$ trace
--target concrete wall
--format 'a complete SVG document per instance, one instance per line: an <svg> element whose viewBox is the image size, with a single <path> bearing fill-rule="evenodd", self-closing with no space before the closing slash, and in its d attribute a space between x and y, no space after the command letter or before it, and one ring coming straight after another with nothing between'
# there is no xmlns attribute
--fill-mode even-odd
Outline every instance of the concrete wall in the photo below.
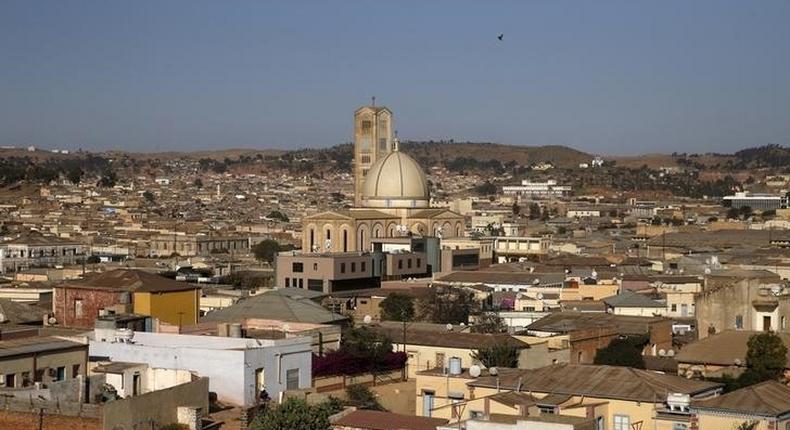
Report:
<svg viewBox="0 0 790 430"><path fill-rule="evenodd" d="M285 389L287 369L299 369L299 388L310 388L312 356L311 338L303 337L274 341L266 340L227 338L208 336L177 335L135 332L134 344L91 341L90 352L92 356L109 357L111 361L144 362L156 368L189 370L210 378L210 390L216 393L221 400L238 405L253 405L259 392L256 386L256 372L263 369L265 387L271 397L276 398Z"/></svg>
<svg viewBox="0 0 790 430"><path fill-rule="evenodd" d="M165 425L178 422L177 410L179 406L186 406L200 408L204 413L208 413L208 392L209 382L207 378L199 378L194 381L133 397L108 402L103 405L103 423L105 429L111 429L158 428Z"/></svg>

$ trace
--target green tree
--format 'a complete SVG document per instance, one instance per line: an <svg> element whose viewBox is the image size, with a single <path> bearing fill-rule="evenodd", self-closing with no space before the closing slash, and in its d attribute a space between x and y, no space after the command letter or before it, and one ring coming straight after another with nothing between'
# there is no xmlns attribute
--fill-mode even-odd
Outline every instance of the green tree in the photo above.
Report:
<svg viewBox="0 0 790 430"><path fill-rule="evenodd" d="M649 340L646 336L631 336L633 337L616 338L612 340L608 346L597 350L594 360L594 364L630 367L644 369L645 365L642 353L642 349Z"/></svg>
<svg viewBox="0 0 790 430"><path fill-rule="evenodd" d="M356 326L343 333L340 350L349 353L362 359L368 359L377 362L381 362L383 358L393 351L392 340L387 337L376 332L366 326Z"/></svg>
<svg viewBox="0 0 790 430"><path fill-rule="evenodd" d="M117 176L115 172L111 170L106 170L102 175L99 180L97 184L99 187L110 188L115 186L117 182Z"/></svg>
<svg viewBox="0 0 790 430"><path fill-rule="evenodd" d="M381 317L383 320L398 321L410 321L414 318L415 310L413 297L402 293L392 293L385 298L379 305L381 312Z"/></svg>
<svg viewBox="0 0 790 430"><path fill-rule="evenodd" d="M71 182L74 184L79 184L84 173L81 168L74 166L76 167L70 168L66 174L66 178Z"/></svg>
<svg viewBox="0 0 790 430"><path fill-rule="evenodd" d="M741 423L734 427L734 430L756 430L759 424L759 421L746 421Z"/></svg>
<svg viewBox="0 0 790 430"><path fill-rule="evenodd" d="M279 220L283 222L289 222L289 217L285 214L281 212L278 210L274 210L269 213L267 217L272 219Z"/></svg>
<svg viewBox="0 0 790 430"><path fill-rule="evenodd" d="M533 220L538 219L539 219L541 214L541 210L539 204L534 202L529 205L529 218Z"/></svg>
<svg viewBox="0 0 790 430"><path fill-rule="evenodd" d="M503 319L494 312L485 312L477 317L476 322L471 328L472 331L476 333L503 333L507 332L508 328Z"/></svg>
<svg viewBox="0 0 790 430"><path fill-rule="evenodd" d="M492 345L483 347L475 351L472 355L473 359L478 360L484 367L501 367L514 368L518 366L518 360L521 349L510 343L501 342Z"/></svg>
<svg viewBox="0 0 790 430"><path fill-rule="evenodd" d="M451 324L468 323L469 316L479 310L479 304L472 293L460 288L429 288L427 292L424 296L417 300L417 312L419 320L441 324Z"/></svg>
<svg viewBox="0 0 790 430"><path fill-rule="evenodd" d="M779 378L783 373L787 363L787 354L788 350L779 336L771 331L758 334L752 335L747 344L747 351L746 360L747 370L743 373L739 379L739 383L743 386L747 386L767 380Z"/></svg>
<svg viewBox="0 0 790 430"><path fill-rule="evenodd" d="M372 392L367 386L360 384L354 384L347 386L346 391L347 405L356 407L359 409L364 409L380 411L384 411L385 409L379 401L375 393Z"/></svg>
<svg viewBox="0 0 790 430"><path fill-rule="evenodd" d="M333 398L318 404L310 404L301 398L289 397L280 404L267 407L253 421L250 426L250 430L275 430L290 429L313 430L329 430L331 425L329 421L330 416L341 411L343 407L338 400Z"/></svg>
<svg viewBox="0 0 790 430"><path fill-rule="evenodd" d="M155 202L155 197L154 193L149 190L146 190L142 195L147 202L152 204L153 203Z"/></svg>
<svg viewBox="0 0 790 430"><path fill-rule="evenodd" d="M281 249L281 247L277 241L269 239L264 240L253 246L252 251L256 259L260 261L265 261L269 263L273 263L275 259L277 254Z"/></svg>
<svg viewBox="0 0 790 430"><path fill-rule="evenodd" d="M727 219L738 219L740 215L740 211L736 207L732 207L728 209L726 216Z"/></svg>

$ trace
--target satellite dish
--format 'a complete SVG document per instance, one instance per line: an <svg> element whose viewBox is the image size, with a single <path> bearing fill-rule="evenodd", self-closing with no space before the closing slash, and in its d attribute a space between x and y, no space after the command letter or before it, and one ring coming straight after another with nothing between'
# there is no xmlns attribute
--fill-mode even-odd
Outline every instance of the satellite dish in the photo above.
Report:
<svg viewBox="0 0 790 430"><path fill-rule="evenodd" d="M705 274L709 274L711 273L711 269L709 268L705 268L704 271Z"/></svg>
<svg viewBox="0 0 790 430"><path fill-rule="evenodd" d="M466 324L463 322L462 321L459 325L462 327L464 327Z"/></svg>
<svg viewBox="0 0 790 430"><path fill-rule="evenodd" d="M285 332L289 332L290 330L290 325L288 324L283 324L282 326L282 330Z"/></svg>
<svg viewBox="0 0 790 430"><path fill-rule="evenodd" d="M669 349L666 353L667 356L669 357L673 357L675 355L675 351L671 349Z"/></svg>
<svg viewBox="0 0 790 430"><path fill-rule="evenodd" d="M366 324L370 324L372 321L372 317L369 315L365 315L363 319L363 322Z"/></svg>
<svg viewBox="0 0 790 430"><path fill-rule="evenodd" d="M498 374L498 369L495 367L490 367L488 370L490 375L495 376Z"/></svg>
<svg viewBox="0 0 790 430"><path fill-rule="evenodd" d="M661 348L658 352L658 355L662 357L666 356L666 350L662 349Z"/></svg>
<svg viewBox="0 0 790 430"><path fill-rule="evenodd" d="M543 297L543 293L539 292L538 292L536 296L538 300L542 300L544 296Z"/></svg>
<svg viewBox="0 0 790 430"><path fill-rule="evenodd" d="M452 331L453 329L453 325L449 323L447 324L446 325L446 330L448 331Z"/></svg>
<svg viewBox="0 0 790 430"><path fill-rule="evenodd" d="M735 365L740 366L742 363L741 359L737 358L734 361L734 363Z"/></svg>
<svg viewBox="0 0 790 430"><path fill-rule="evenodd" d="M536 279L533 280L533 285L538 285L540 284L540 280L536 278Z"/></svg>
<svg viewBox="0 0 790 430"><path fill-rule="evenodd" d="M55 317L51 317L48 319L48 323L51 325L53 325L57 324L57 319Z"/></svg>
<svg viewBox="0 0 790 430"><path fill-rule="evenodd" d="M475 377L475 378L480 376L481 374L481 367L477 365L473 365L469 368L469 372L470 376Z"/></svg>

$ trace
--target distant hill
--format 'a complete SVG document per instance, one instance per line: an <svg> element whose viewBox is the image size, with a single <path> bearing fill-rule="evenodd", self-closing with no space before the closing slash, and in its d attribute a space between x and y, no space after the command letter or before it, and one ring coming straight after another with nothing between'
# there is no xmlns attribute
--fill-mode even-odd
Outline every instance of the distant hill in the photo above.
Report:
<svg viewBox="0 0 790 430"><path fill-rule="evenodd" d="M423 167L443 166L456 170L463 169L499 169L512 165L528 166L539 162L549 162L558 167L573 167L582 162L590 162L592 155L565 146L521 146L491 143L469 142L403 141L400 149L418 160ZM350 143L321 149L303 149L290 152L294 159L305 158L322 161L331 159L339 169L349 167L353 157L353 147Z"/></svg>

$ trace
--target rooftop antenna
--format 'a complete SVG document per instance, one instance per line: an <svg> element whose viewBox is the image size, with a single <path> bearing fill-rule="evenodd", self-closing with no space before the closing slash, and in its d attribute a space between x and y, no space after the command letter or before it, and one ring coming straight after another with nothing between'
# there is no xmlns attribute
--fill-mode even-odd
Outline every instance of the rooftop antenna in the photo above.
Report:
<svg viewBox="0 0 790 430"><path fill-rule="evenodd" d="M372 106L375 107L376 97L374 96L372 96Z"/></svg>

